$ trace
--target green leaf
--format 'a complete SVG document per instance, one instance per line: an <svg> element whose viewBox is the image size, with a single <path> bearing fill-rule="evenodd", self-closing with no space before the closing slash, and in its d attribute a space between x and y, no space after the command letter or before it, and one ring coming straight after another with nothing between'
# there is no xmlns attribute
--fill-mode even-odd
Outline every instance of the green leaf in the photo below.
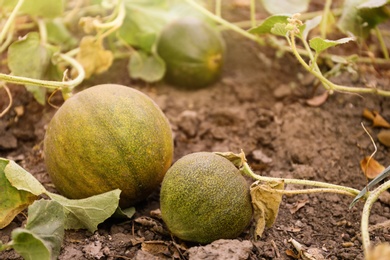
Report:
<svg viewBox="0 0 390 260"><path fill-rule="evenodd" d="M144 80L148 82L154 82L162 79L165 73L166 69L165 62L156 54L148 54L142 51L138 51L140 52L135 52L131 55L128 67L129 73L132 78L136 79L140 79Z"/></svg>
<svg viewBox="0 0 390 260"><path fill-rule="evenodd" d="M138 47L147 52L151 52L152 48L157 40L157 38L161 31L169 21L169 15L164 8L132 3L131 1L126 1L126 16L122 25L119 30L119 37L123 39L125 42L134 47Z"/></svg>
<svg viewBox="0 0 390 260"><path fill-rule="evenodd" d="M31 32L21 39L11 44L8 50L8 65L13 75L27 77L37 79L42 79L50 63L52 52L41 44L38 32ZM46 89L41 87L33 86L29 86L28 90L33 93L34 96L39 103L44 104L45 100Z"/></svg>
<svg viewBox="0 0 390 260"><path fill-rule="evenodd" d="M62 205L66 216L65 223L65 229L83 229L85 228L92 232L97 231L97 226L111 216L112 216L118 207L120 194L122 192L118 189L112 191L90 197L89 198L81 199L76 200L68 199L60 195L52 193L46 193L51 199L56 201Z"/></svg>
<svg viewBox="0 0 390 260"><path fill-rule="evenodd" d="M0 200L0 229L6 227L14 218L17 215L26 208L38 198L29 192L17 190L15 187L13 187L6 177L5 170L6 166L11 162L8 160L0 158L0 189L1 193Z"/></svg>
<svg viewBox="0 0 390 260"><path fill-rule="evenodd" d="M47 192L43 185L32 175L13 161L9 161L9 162L5 168L4 171L6 177L13 187L20 191L26 191L34 195L38 196L42 194Z"/></svg>
<svg viewBox="0 0 390 260"><path fill-rule="evenodd" d="M39 259L44 260L48 260L52 259L49 249L47 248L45 244L40 238L36 236L31 232L27 230L20 228L16 228L18 229L13 230L12 235L13 243L13 247L24 259L29 260L37 260Z"/></svg>
<svg viewBox="0 0 390 260"><path fill-rule="evenodd" d="M272 15L264 20L259 26L249 29L249 33L262 35L263 34L271 33L272 28L276 25L274 24L287 24L288 22L289 15Z"/></svg>
<svg viewBox="0 0 390 260"><path fill-rule="evenodd" d="M387 4L382 1L353 0L346 0L343 7L343 11L338 23L338 27L345 33L351 33L357 36L364 38L368 37L370 30L374 28L379 24L383 22L388 19L390 15L385 6L380 4Z"/></svg>
<svg viewBox="0 0 390 260"><path fill-rule="evenodd" d="M115 218L124 219L128 219L132 218L136 211L135 207L132 207L124 209L123 210L119 207L118 207L115 212L113 216Z"/></svg>
<svg viewBox="0 0 390 260"><path fill-rule="evenodd" d="M290 14L301 13L307 11L308 9L309 4L310 0L281 0L277 1L273 0L262 0L262 4L268 13L273 14L287 13Z"/></svg>
<svg viewBox="0 0 390 260"><path fill-rule="evenodd" d="M60 18L56 18L56 19L45 22L48 38L48 42L49 42L56 45L61 46L61 49L66 50L68 50L77 46L77 40L69 31L64 24L63 20Z"/></svg>
<svg viewBox="0 0 390 260"><path fill-rule="evenodd" d="M331 40L323 39L319 37L313 37L309 42L310 47L318 53L319 53L331 47L350 42L350 41L354 41L354 38L350 37L344 38L337 40Z"/></svg>
<svg viewBox="0 0 390 260"><path fill-rule="evenodd" d="M271 32L272 34L285 37L289 31L287 30L289 29L286 29L287 24L283 23L276 23L271 30Z"/></svg>
<svg viewBox="0 0 390 260"><path fill-rule="evenodd" d="M64 235L64 222L65 216L62 205L54 201L40 200L34 203L29 207L26 227L15 229L12 233L12 237L13 241L12 245L15 250L26 259L36 260L37 259L43 260L50 259L57 259L58 255L59 255Z"/></svg>

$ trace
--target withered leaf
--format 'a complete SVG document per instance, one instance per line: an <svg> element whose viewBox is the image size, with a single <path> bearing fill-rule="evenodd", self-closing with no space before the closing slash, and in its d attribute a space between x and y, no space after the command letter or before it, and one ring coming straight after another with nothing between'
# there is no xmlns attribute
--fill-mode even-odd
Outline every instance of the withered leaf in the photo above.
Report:
<svg viewBox="0 0 390 260"><path fill-rule="evenodd" d="M274 223L278 214L280 204L282 200L282 193L275 191L278 190L284 190L284 182L276 182L260 183L258 180L251 185L250 190L251 197L252 201L252 205L254 209L254 218L256 222L255 234L256 240L258 236L261 237L264 231L265 227L271 227Z"/></svg>
<svg viewBox="0 0 390 260"><path fill-rule="evenodd" d="M380 142L384 145L388 147L390 147L390 130L382 130L378 133L377 137Z"/></svg>
<svg viewBox="0 0 390 260"><path fill-rule="evenodd" d="M388 243L381 243L377 245L371 250L370 256L369 254L368 260L388 260L388 256L390 255L390 244Z"/></svg>
<svg viewBox="0 0 390 260"><path fill-rule="evenodd" d="M290 209L289 209L291 214L295 214L298 210L306 205L309 201L308 199L302 199L304 200L299 200L292 205Z"/></svg>
<svg viewBox="0 0 390 260"><path fill-rule="evenodd" d="M76 59L81 63L85 71L86 78L88 78L92 75L101 73L107 70L111 65L113 61L113 56L112 52L104 49L102 41L96 39L92 36L86 36L82 38L80 45L80 50L77 55Z"/></svg>
<svg viewBox="0 0 390 260"><path fill-rule="evenodd" d="M363 111L363 117L364 117L372 121L373 122L373 126L376 127L390 128L390 123L389 123L376 111L371 111L366 108Z"/></svg>
<svg viewBox="0 0 390 260"><path fill-rule="evenodd" d="M236 154L232 152L214 152L214 153L227 159L234 164L237 168L241 168L246 161L245 153L244 153L242 149L241 152L238 154Z"/></svg>
<svg viewBox="0 0 390 260"><path fill-rule="evenodd" d="M329 92L327 91L325 91L325 92L321 94L310 99L306 100L306 103L310 106L314 107L318 107L325 103L329 96Z"/></svg>
<svg viewBox="0 0 390 260"><path fill-rule="evenodd" d="M360 166L363 172L368 179L373 179L381 173L386 168L373 158L369 156L367 156L360 161Z"/></svg>

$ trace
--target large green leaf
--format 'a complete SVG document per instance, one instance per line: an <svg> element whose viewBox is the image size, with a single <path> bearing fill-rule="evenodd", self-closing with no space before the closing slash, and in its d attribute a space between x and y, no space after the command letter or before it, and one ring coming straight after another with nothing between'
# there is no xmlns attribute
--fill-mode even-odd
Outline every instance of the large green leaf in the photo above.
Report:
<svg viewBox="0 0 390 260"><path fill-rule="evenodd" d="M28 192L19 190L12 186L6 177L5 172L5 168L9 165L11 161L1 158L0 159L0 189L1 193L0 200L0 229L1 229L8 225L14 218L17 215L31 204L38 197Z"/></svg>
<svg viewBox="0 0 390 260"><path fill-rule="evenodd" d="M386 20L390 17L390 15L385 6L389 1L382 1L356 0L346 0L343 7L343 11L338 23L338 26L343 32L348 33L348 32L360 37L366 38L369 34L370 30Z"/></svg>
<svg viewBox="0 0 390 260"><path fill-rule="evenodd" d="M250 29L249 32L253 34L257 34L261 35L264 34L271 33L272 28L276 25L274 24L287 24L288 22L288 17L289 19L290 15L272 15L265 19L260 25Z"/></svg>
<svg viewBox="0 0 390 260"><path fill-rule="evenodd" d="M152 48L156 42L159 34L163 28L169 21L169 16L167 12L163 8L159 7L150 6L137 4L127 1L126 6L126 16L122 25L119 30L119 36L126 41L129 45L143 49L145 51L150 52Z"/></svg>
<svg viewBox="0 0 390 260"><path fill-rule="evenodd" d="M354 38L350 37L344 38L337 40L331 40L323 39L319 37L313 37L309 42L310 47L318 53L319 53L331 47L346 43L347 43L354 40Z"/></svg>
<svg viewBox="0 0 390 260"><path fill-rule="evenodd" d="M12 241L13 239L12 247L21 255L26 259L37 260L46 260L57 259L59 254L64 235L64 224L65 216L62 205L54 201L42 200L37 201L29 207L26 227L15 229L12 233Z"/></svg>
<svg viewBox="0 0 390 260"><path fill-rule="evenodd" d="M142 51L132 53L128 67L130 76L135 79L140 79L144 80L148 82L154 82L162 79L165 73L166 69L165 62L157 55L153 54L149 54Z"/></svg>
<svg viewBox="0 0 390 260"><path fill-rule="evenodd" d="M52 54L50 50L41 44L39 34L36 32L31 32L21 39L11 44L8 50L8 65L13 75L27 77L37 79L42 79L44 76L48 68ZM46 89L41 87L33 86L27 86L28 90L32 92L34 96L39 103L44 104L45 100Z"/></svg>
<svg viewBox="0 0 390 260"><path fill-rule="evenodd" d="M46 190L42 184L32 175L13 161L9 161L4 170L5 175L8 180L11 184L12 186L21 191L25 191L37 196L38 196L46 192Z"/></svg>
<svg viewBox="0 0 390 260"><path fill-rule="evenodd" d="M285 13L292 14L299 13L307 11L309 4L310 0L277 0L279 1L271 0L262 0L262 3L267 12L271 14L278 14Z"/></svg>
<svg viewBox="0 0 390 260"><path fill-rule="evenodd" d="M65 221L65 229L87 229L92 232L96 231L98 225L114 214L114 213L118 207L119 201L120 191L121 190L117 189L112 191L101 194L83 199L76 200L68 199L60 195L51 193L47 193L50 198L58 202L63 206L66 218Z"/></svg>

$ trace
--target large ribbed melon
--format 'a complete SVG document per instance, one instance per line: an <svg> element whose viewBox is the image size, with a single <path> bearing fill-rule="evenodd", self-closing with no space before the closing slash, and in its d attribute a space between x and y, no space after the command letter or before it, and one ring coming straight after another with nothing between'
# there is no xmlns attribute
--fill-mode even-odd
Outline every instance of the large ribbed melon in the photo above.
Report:
<svg viewBox="0 0 390 260"><path fill-rule="evenodd" d="M248 225L252 217L252 208L248 185L246 181L235 166L228 160L218 155L207 152L200 152L187 155L178 160L168 171L165 176L161 186L160 197L160 203L162 218L171 232L176 236L184 240L201 243L208 243L218 239L227 239L237 237Z"/></svg>
<svg viewBox="0 0 390 260"><path fill-rule="evenodd" d="M110 84L91 87L76 94L64 102L52 119L48 126L44 141L44 153L47 170L57 190L63 195L69 198L79 199L109 191L118 188L122 190L120 204L123 207L131 206L143 200L158 187L171 164L173 155L173 140L170 125L166 117L156 104L147 96L139 91L126 86Z"/></svg>

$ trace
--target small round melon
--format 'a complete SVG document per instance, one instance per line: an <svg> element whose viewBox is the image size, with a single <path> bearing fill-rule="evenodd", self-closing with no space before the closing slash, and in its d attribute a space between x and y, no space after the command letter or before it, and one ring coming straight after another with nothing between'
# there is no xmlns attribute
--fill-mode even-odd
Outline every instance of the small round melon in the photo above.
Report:
<svg viewBox="0 0 390 260"><path fill-rule="evenodd" d="M180 87L194 89L205 87L216 81L220 76L224 60L225 43L217 30L205 22L197 18L191 17L187 17L178 19L167 25L163 30L158 41L157 48L158 53L166 63L166 71L165 78L167 82Z"/></svg>
<svg viewBox="0 0 390 260"><path fill-rule="evenodd" d="M188 241L202 243L209 243L218 239L227 239L237 237L248 225L252 217L252 208L248 185L246 181L235 166L228 160L218 155L207 152L200 152L187 155L178 160L167 172L162 183L160 194L160 203L162 218L168 228L173 234L181 239Z"/></svg>
<svg viewBox="0 0 390 260"><path fill-rule="evenodd" d="M63 195L69 198L76 199L84 198L119 188L121 192L120 207L126 207L131 206L144 199L158 187L172 162L173 154L173 140L170 125L166 117L156 104L147 96L139 91L125 86L112 84L106 84L89 88L78 93L66 100L54 116L48 126L44 140L45 163L49 174L57 190Z"/></svg>

